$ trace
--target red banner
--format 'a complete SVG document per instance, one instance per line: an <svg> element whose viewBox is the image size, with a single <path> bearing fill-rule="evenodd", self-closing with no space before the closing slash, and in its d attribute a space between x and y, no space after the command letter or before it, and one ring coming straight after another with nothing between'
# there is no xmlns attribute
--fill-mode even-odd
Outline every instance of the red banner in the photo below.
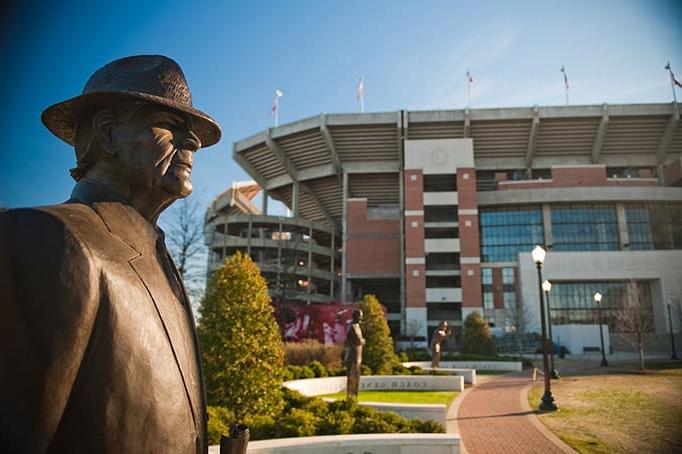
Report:
<svg viewBox="0 0 682 454"><path fill-rule="evenodd" d="M325 344L344 343L346 338L347 327L351 320L353 311L357 305L336 303L328 304L313 304L275 303L275 315L280 327L282 337L285 342L294 342L306 339L315 339Z"/></svg>

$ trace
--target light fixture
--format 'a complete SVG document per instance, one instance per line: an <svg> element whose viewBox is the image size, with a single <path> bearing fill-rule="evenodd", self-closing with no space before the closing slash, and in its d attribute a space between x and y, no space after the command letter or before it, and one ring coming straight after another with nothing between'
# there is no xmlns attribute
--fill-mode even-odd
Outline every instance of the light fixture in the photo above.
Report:
<svg viewBox="0 0 682 454"><path fill-rule="evenodd" d="M596 292L593 297L596 303L600 303L602 299L602 294L600 292Z"/></svg>
<svg viewBox="0 0 682 454"><path fill-rule="evenodd" d="M538 245L531 251L532 258L534 262L535 263L540 265L543 264L546 256L546 250L539 245Z"/></svg>
<svg viewBox="0 0 682 454"><path fill-rule="evenodd" d="M545 292L550 292L552 287L552 285L550 281L546 280L542 283L542 287Z"/></svg>

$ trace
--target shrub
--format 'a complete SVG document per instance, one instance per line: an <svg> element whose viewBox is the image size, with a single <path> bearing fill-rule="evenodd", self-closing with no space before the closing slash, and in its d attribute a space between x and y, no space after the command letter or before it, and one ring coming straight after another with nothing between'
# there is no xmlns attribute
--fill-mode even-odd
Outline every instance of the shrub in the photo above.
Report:
<svg viewBox="0 0 682 454"><path fill-rule="evenodd" d="M342 359L344 346L341 344L330 344L326 345L314 339L307 339L301 342L289 342L284 344L285 348L285 360L286 364L295 365L304 365L312 363L314 361L318 361L327 368L337 368L342 366Z"/></svg>
<svg viewBox="0 0 682 454"><path fill-rule="evenodd" d="M406 355L408 359L403 362L414 361L431 361L430 353L425 350L421 349L409 349L400 353Z"/></svg>
<svg viewBox="0 0 682 454"><path fill-rule="evenodd" d="M208 420L207 426L208 430L208 440L210 445L220 444L221 435L229 435L230 429L235 422L235 416L225 408L219 407L207 406Z"/></svg>
<svg viewBox="0 0 682 454"><path fill-rule="evenodd" d="M404 351L402 351L398 353L398 357L400 362L409 362L410 360L408 353Z"/></svg>
<svg viewBox="0 0 682 454"><path fill-rule="evenodd" d="M362 364L361 365L361 375L366 376L373 375L373 371L372 370L368 365Z"/></svg>
<svg viewBox="0 0 682 454"><path fill-rule="evenodd" d="M372 295L365 295L359 304L359 308L362 309L364 316L361 326L362 332L366 342L363 352L363 365L367 365L375 374L390 374L396 359L389 328L382 308L376 296Z"/></svg>
<svg viewBox="0 0 682 454"><path fill-rule="evenodd" d="M491 331L487 323L476 310L465 318L463 330L461 352L486 355L496 355L495 346Z"/></svg>
<svg viewBox="0 0 682 454"><path fill-rule="evenodd" d="M297 437L312 436L316 434L317 427L320 421L321 420L310 412L303 409L292 408L289 412L280 418L276 424L274 434L275 438Z"/></svg>
<svg viewBox="0 0 682 454"><path fill-rule="evenodd" d="M260 274L259 269L249 256L238 252L227 260L222 267L215 272L210 281L199 311L201 315L198 331L206 380L207 397L210 404L228 408L240 421L247 415L277 415L282 407L281 390L283 367L283 348L277 324L274 317L266 282Z"/></svg>
<svg viewBox="0 0 682 454"><path fill-rule="evenodd" d="M315 376L316 377L320 378L321 377L327 377L329 374L327 369L323 364L316 360L311 362L308 366L313 372Z"/></svg>

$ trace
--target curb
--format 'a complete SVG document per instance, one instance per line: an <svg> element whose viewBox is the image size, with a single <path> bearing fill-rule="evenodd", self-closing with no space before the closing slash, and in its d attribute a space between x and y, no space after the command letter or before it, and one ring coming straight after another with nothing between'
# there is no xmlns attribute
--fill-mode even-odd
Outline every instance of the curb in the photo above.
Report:
<svg viewBox="0 0 682 454"><path fill-rule="evenodd" d="M546 425L541 422L528 403L528 393L533 383L529 382L520 392L520 402L523 410L529 412L527 416L530 423L546 438L559 448L562 452L569 453L576 453L576 451L564 442L552 432Z"/></svg>

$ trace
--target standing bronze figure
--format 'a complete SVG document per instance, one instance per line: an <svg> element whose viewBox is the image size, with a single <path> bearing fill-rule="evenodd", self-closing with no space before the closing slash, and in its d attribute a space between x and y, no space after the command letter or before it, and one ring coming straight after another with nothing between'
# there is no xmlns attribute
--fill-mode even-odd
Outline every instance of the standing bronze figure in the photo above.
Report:
<svg viewBox="0 0 682 454"><path fill-rule="evenodd" d="M0 452L117 452L204 453L208 451L204 388L193 315L181 277L165 246L163 232L155 225L163 209L192 192L190 176L196 150L217 143L222 132L214 119L192 107L191 94L178 63L164 56L134 56L113 61L96 71L87 82L81 95L50 107L43 112L42 121L51 132L75 148L77 163L70 173L77 182L69 200L61 205L9 211L0 215L0 397Z"/></svg>
<svg viewBox="0 0 682 454"><path fill-rule="evenodd" d="M347 371L347 399L357 399L361 374L362 352L365 341L361 330L360 323L363 318L363 311L360 309L355 309L352 316L352 321L349 326L346 340L345 363Z"/></svg>
<svg viewBox="0 0 682 454"><path fill-rule="evenodd" d="M440 360L441 354L441 342L445 341L451 334L451 331L446 321L441 321L437 330L434 332L431 343L432 359L432 368L438 368Z"/></svg>

